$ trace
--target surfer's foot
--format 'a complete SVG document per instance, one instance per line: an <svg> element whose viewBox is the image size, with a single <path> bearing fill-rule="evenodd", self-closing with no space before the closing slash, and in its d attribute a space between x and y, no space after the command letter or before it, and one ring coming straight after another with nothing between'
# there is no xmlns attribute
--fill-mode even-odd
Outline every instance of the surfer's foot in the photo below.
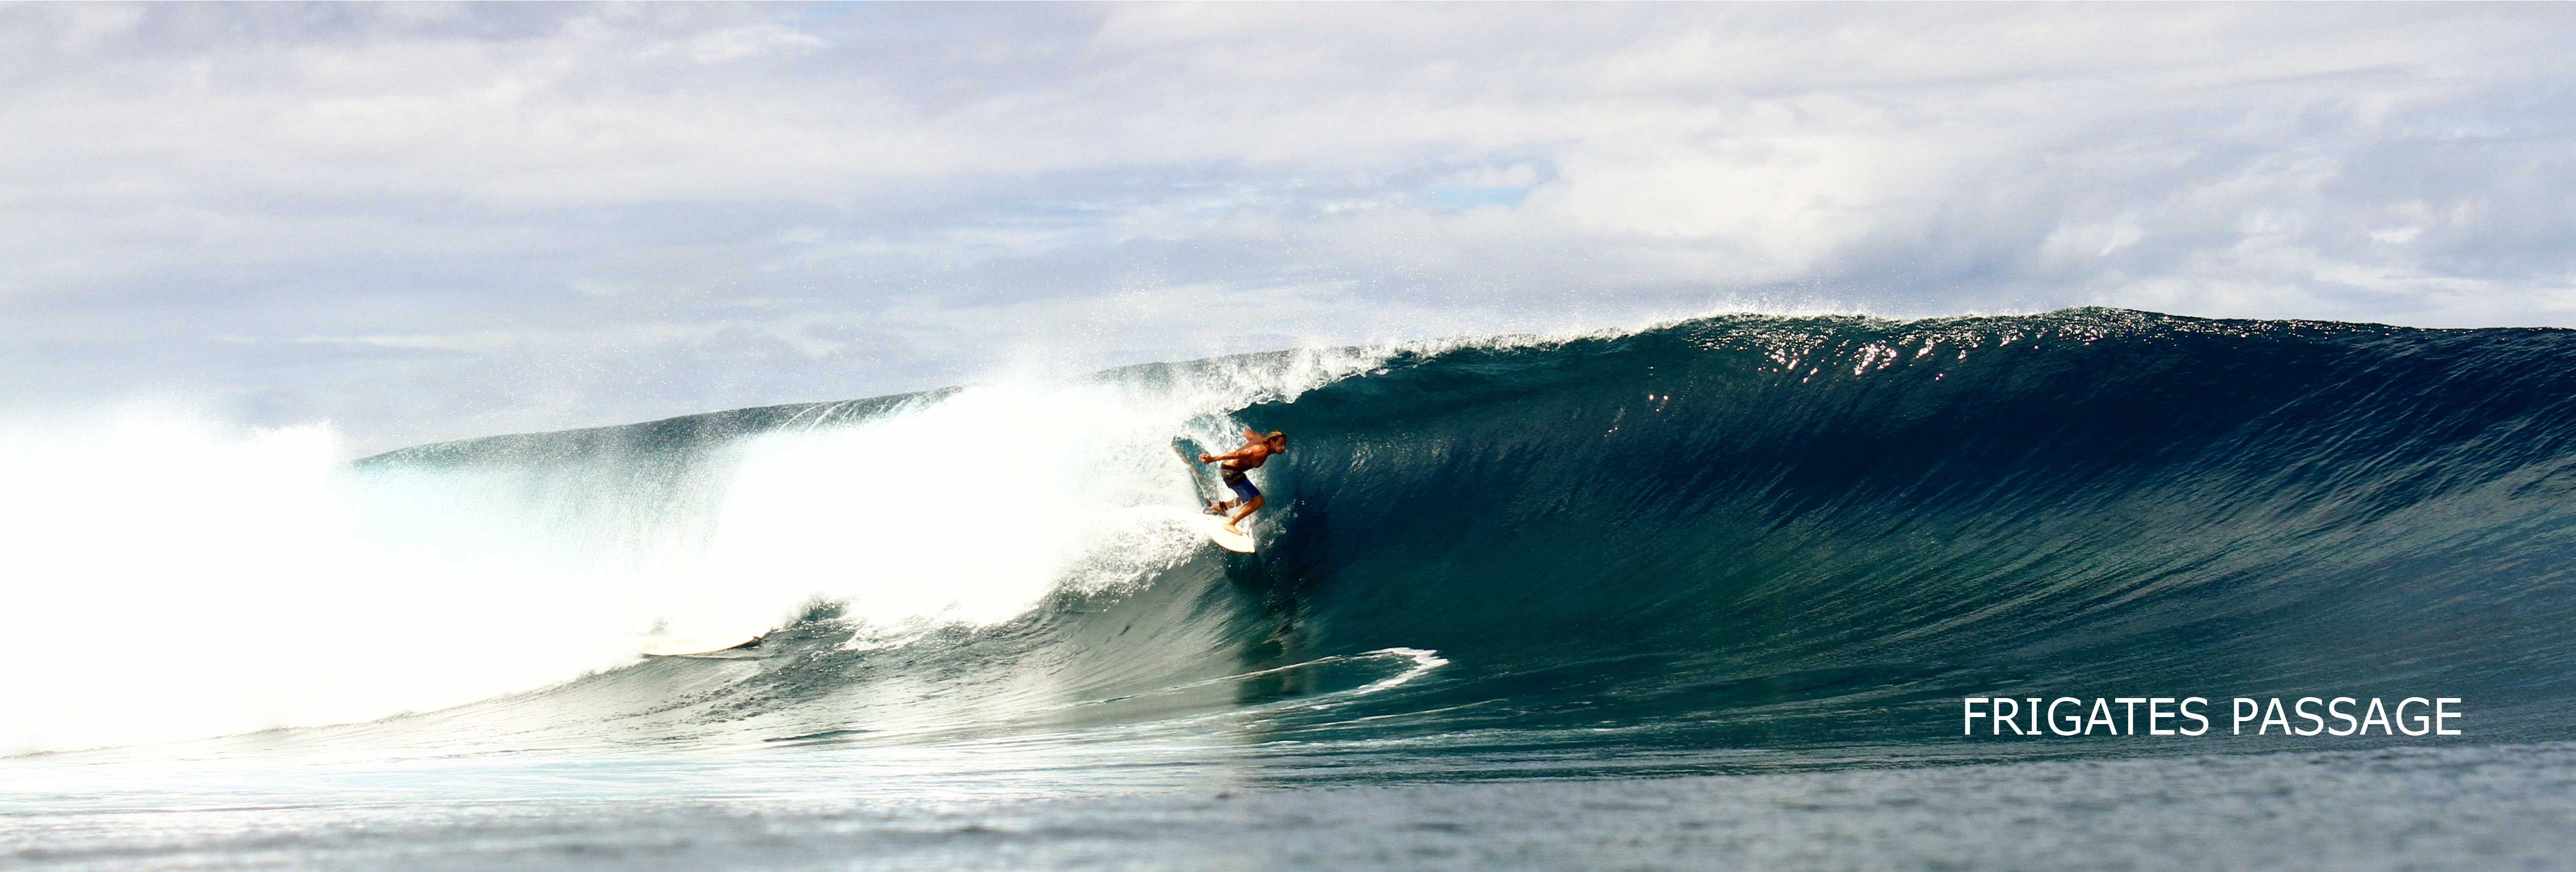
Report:
<svg viewBox="0 0 2576 872"><path fill-rule="evenodd" d="M1222 525L1223 529L1230 533L1238 535L1248 535L1231 521Z"/></svg>

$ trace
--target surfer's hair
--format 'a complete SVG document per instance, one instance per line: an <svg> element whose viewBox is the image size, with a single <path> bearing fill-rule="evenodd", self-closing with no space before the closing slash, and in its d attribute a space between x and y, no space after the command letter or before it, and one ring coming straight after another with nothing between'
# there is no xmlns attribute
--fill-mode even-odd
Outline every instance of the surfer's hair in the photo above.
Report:
<svg viewBox="0 0 2576 872"><path fill-rule="evenodd" d="M1284 445L1287 437L1284 431L1274 430L1267 434L1265 441L1282 443Z"/></svg>

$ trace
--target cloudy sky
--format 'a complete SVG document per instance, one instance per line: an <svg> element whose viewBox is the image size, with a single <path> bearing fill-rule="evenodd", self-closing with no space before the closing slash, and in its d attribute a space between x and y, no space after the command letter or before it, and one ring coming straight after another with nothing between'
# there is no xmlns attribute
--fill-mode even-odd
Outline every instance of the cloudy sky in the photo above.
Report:
<svg viewBox="0 0 2576 872"><path fill-rule="evenodd" d="M0 6L0 406L51 407L184 395L252 425L333 419L365 450L439 438L633 421L709 409L873 395L1025 371L1373 339L1594 326L1743 308L1924 315L2108 304L2195 315L2374 320L2427 326L2576 325L2576 18L2576 5L1150 6L1080 5L41 5Z"/></svg>

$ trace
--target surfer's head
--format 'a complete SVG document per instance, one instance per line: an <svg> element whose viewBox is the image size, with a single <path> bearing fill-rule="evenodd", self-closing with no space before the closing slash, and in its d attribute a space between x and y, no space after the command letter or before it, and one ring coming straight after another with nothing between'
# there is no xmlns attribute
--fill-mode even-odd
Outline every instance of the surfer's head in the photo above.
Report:
<svg viewBox="0 0 2576 872"><path fill-rule="evenodd" d="M1264 441L1275 450L1284 449L1287 441L1287 437L1284 431L1273 430L1267 435Z"/></svg>

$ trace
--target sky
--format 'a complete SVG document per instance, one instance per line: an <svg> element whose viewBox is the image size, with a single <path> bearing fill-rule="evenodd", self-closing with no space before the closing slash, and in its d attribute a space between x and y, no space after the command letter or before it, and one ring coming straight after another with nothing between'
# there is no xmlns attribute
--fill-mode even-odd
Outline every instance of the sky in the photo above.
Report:
<svg viewBox="0 0 2576 872"><path fill-rule="evenodd" d="M2422 326L2576 326L2576 42L2576 5L1368 5L421 5L0 5L0 414L173 397L255 427L329 420L362 452L445 438L618 423L754 405L862 397L998 377L1318 344L1605 327L1728 311L1845 311L1904 317L2111 305L2198 316L2362 320Z"/></svg>

